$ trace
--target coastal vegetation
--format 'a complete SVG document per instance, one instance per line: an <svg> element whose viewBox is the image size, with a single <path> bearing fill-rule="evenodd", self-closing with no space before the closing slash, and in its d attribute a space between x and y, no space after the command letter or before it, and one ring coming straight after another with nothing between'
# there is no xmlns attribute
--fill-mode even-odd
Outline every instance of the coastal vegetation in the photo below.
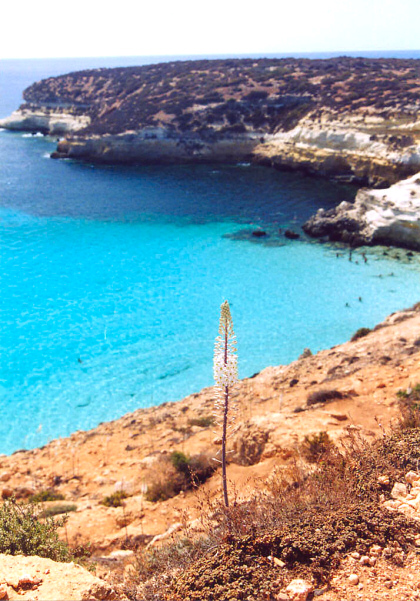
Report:
<svg viewBox="0 0 420 601"><path fill-rule="evenodd" d="M55 519L51 517L52 513L43 516L33 503L17 503L14 498L4 500L0 508L0 553L15 555L20 554L27 555L35 555L59 561L70 561L72 556L67 544L59 539L58 529L64 525L66 521L65 517Z"/></svg>
<svg viewBox="0 0 420 601"><path fill-rule="evenodd" d="M369 556L369 550L379 549L393 565L401 565L420 533L419 522L401 514L388 512L381 505L381 498L389 499L394 483L403 480L408 470L416 470L420 457L420 429L402 426L371 445L354 435L344 446L337 447L325 432L306 438L304 443L305 457L314 467L310 469L296 462L287 470L279 471L265 483L264 489L242 503L237 498L230 509L220 502L204 502L202 520L205 535L179 538L156 550L139 553L137 576L126 590L130 598L147 601L187 599L205 601L241 599L275 599L279 589L294 578L304 578L312 582L320 594L328 590L332 576L344 555L356 552L356 557Z"/></svg>

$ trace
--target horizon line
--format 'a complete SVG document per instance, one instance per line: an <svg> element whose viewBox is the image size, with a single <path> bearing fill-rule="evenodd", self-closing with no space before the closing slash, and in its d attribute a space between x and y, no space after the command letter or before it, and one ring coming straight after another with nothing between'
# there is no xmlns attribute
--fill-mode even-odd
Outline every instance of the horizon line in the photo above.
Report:
<svg viewBox="0 0 420 601"><path fill-rule="evenodd" d="M18 61L23 60L27 61L38 60L76 60L105 59L160 58L166 58L181 59L186 58L191 60L191 57L198 58L225 57L230 58L247 57L251 58L262 57L290 57L306 55L330 55L345 56L354 55L358 53L365 54L384 54L401 53L420 52L420 48L414 48L410 49L394 49L386 50L382 49L368 50L332 50L290 51L283 51L267 52L261 51L245 53L241 52L237 53L226 53L222 52L218 53L164 54L131 54L71 56L50 56L28 57L1 57L0 61Z"/></svg>

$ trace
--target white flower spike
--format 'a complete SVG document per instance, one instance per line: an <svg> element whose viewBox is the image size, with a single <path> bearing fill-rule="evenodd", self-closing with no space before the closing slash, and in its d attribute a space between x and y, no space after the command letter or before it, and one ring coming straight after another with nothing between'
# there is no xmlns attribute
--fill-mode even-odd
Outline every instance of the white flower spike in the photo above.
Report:
<svg viewBox="0 0 420 601"><path fill-rule="evenodd" d="M214 358L214 377L218 395L215 405L223 411L222 455L222 473L224 500L226 507L230 506L228 505L226 470L226 450L227 428L227 419L229 407L229 394L232 387L238 381L236 346L236 338L234 332L232 319L228 302L226 300L221 306L221 313L219 327L219 335L216 339L215 343Z"/></svg>

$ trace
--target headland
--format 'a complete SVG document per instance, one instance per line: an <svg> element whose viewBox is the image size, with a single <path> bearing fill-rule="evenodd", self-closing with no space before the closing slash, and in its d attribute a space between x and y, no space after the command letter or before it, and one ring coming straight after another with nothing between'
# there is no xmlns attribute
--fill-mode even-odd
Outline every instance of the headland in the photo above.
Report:
<svg viewBox="0 0 420 601"><path fill-rule="evenodd" d="M245 158L284 169L298 169L328 177L335 177L365 185L378 186L389 185L420 170L420 122L419 118L420 60L350 58L342 57L325 60L295 59L247 59L180 61L147 66L88 70L46 79L32 85L24 91L24 104L12 115L0 123L2 127L61 136L55 156L113 163L136 163L237 161Z"/></svg>
<svg viewBox="0 0 420 601"><path fill-rule="evenodd" d="M24 91L24 104L9 117L0 121L0 127L58 136L57 150L52 154L52 158L67 158L114 164L146 164L250 161L279 169L298 170L314 175L375 188L385 188L420 172L420 61L411 59L377 59L341 57L324 60L296 59L243 59L179 61L146 66L87 70L49 78L33 84ZM353 245L385 243L420 249L420 238L413 224L420 220L417 208L413 209L406 228L397 200L398 224L388 222L386 227L366 226L361 210L352 207L350 219L319 215L304 228L308 234L346 242ZM376 204L383 217L387 209L376 194Z"/></svg>

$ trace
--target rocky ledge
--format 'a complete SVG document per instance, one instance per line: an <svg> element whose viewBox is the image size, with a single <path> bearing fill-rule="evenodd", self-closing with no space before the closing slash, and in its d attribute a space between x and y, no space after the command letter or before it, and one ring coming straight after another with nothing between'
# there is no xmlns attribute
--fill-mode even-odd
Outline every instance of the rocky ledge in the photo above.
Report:
<svg viewBox="0 0 420 601"><path fill-rule="evenodd" d="M0 122L0 126L10 129L65 135L54 154L56 158L73 158L112 163L234 161L246 159L283 169L300 169L311 173L377 187L391 184L420 170L420 124L419 115L420 60L348 58L341 57L327 60L292 59L250 59L179 61L139 67L88 70L50 78L34 84L24 91L25 103L10 117Z"/></svg>
<svg viewBox="0 0 420 601"><path fill-rule="evenodd" d="M353 204L345 201L332 210L319 209L315 216L311 217L303 226L305 232L314 237L327 239L331 241L340 241L356 246L379 244L393 245L420 251L420 172L413 176L394 185L387 189L373 190L360 189Z"/></svg>

